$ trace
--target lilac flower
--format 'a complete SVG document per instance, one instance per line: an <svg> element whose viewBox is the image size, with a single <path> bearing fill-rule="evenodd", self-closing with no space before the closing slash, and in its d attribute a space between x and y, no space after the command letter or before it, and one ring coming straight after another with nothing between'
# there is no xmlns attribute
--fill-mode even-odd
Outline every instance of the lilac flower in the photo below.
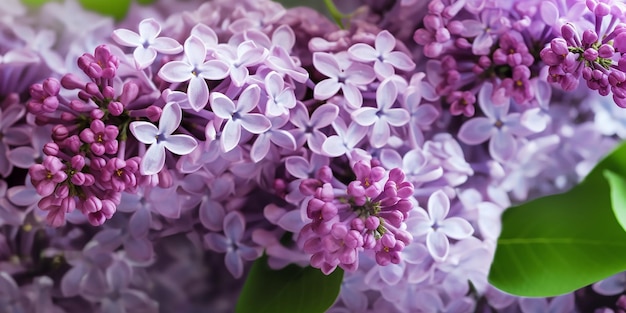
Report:
<svg viewBox="0 0 626 313"><path fill-rule="evenodd" d="M296 106L296 99L292 88L285 88L284 79L277 73L272 70L265 78L265 88L268 98L266 106L266 113L269 117L283 115L289 113L289 110Z"/></svg>
<svg viewBox="0 0 626 313"><path fill-rule="evenodd" d="M282 115L270 119L271 127L270 129L258 135L258 136L251 148L250 153L250 157L254 162L258 162L266 156L273 145L291 151L296 150L296 141L292 134L286 130L283 129L284 125L289 122L288 115Z"/></svg>
<svg viewBox="0 0 626 313"><path fill-rule="evenodd" d="M320 100L325 100L330 98L336 94L340 89L349 106L354 109L362 107L363 97L358 87L371 83L376 77L371 67L362 64L340 59L346 56L336 56L332 54L318 52L313 54L313 64L317 70L328 78L323 80L316 84L314 91L314 98Z"/></svg>
<svg viewBox="0 0 626 313"><path fill-rule="evenodd" d="M320 153L324 142L326 140L326 136L320 129L329 125L336 119L339 113L338 106L327 103L320 106L314 110L310 117L307 109L302 103L298 103L291 113L291 123L298 128L289 131L294 135L298 146L302 146L306 142L310 150L316 153Z"/></svg>
<svg viewBox="0 0 626 313"><path fill-rule="evenodd" d="M13 165L9 157L13 146L21 146L25 145L30 141L29 137L31 132L30 127L26 127L26 125L19 125L19 121L25 116L26 111L23 106L17 103L17 98L16 103L0 109L0 175L6 178L10 175Z"/></svg>
<svg viewBox="0 0 626 313"><path fill-rule="evenodd" d="M146 68L152 64L157 56L157 52L165 54L177 54L183 51L183 47L178 42L173 39L165 37L157 37L161 31L161 26L157 21L152 18L142 20L139 24L139 34L126 29L118 29L113 32L112 37L115 41L121 45L129 47L135 47L133 54L134 61L138 69L142 69Z"/></svg>
<svg viewBox="0 0 626 313"><path fill-rule="evenodd" d="M117 137L119 133L119 129L113 125L105 125L100 119L94 119L91 123L89 128L85 128L80 134L81 140L89 145L91 152L98 156L105 154L103 153L112 154L117 153L118 145Z"/></svg>
<svg viewBox="0 0 626 313"><path fill-rule="evenodd" d="M381 80L391 76L394 74L394 68L404 71L410 71L415 68L415 64L405 53L398 51L393 51L396 45L396 40L392 34L387 30L383 30L376 36L374 49L369 45L362 43L356 43L347 50L351 58L361 62L374 62L374 69L377 75Z"/></svg>
<svg viewBox="0 0 626 313"><path fill-rule="evenodd" d="M225 95L218 92L212 93L210 99L211 107L216 116L226 121L220 138L223 150L226 152L233 150L237 145L241 138L241 127L253 134L259 134L268 131L272 126L270 120L262 114L256 113L249 113L258 105L260 98L260 87L257 85L251 85L240 93L239 99L235 103Z"/></svg>
<svg viewBox="0 0 626 313"><path fill-rule="evenodd" d="M458 239L468 238L474 231L468 221L460 217L447 217L450 207L450 199L443 191L439 190L432 194L428 200L428 211L420 210L413 211L417 214L413 218L412 224L415 228L414 233L419 236L425 235L427 247L432 257L440 261L444 260L448 257L449 251L449 238Z"/></svg>
<svg viewBox="0 0 626 313"><path fill-rule="evenodd" d="M226 63L229 70L229 73L234 85L241 88L249 77L249 71L247 67L257 65L263 62L266 57L266 51L263 47L259 47L252 41L244 41L236 47L228 45L219 45L215 52L218 58Z"/></svg>
<svg viewBox="0 0 626 313"><path fill-rule="evenodd" d="M333 122L332 126L336 133L336 135L329 136L324 142L322 146L322 150L326 156L337 157L345 154L347 155L357 150L367 153L361 149L356 147L367 134L367 128L355 122L351 122L349 126L346 125L343 119L338 119Z"/></svg>
<svg viewBox="0 0 626 313"><path fill-rule="evenodd" d="M130 124L130 131L139 141L150 146L141 159L140 171L142 175L150 175L157 174L164 167L166 156L165 149L177 154L182 155L188 154L198 146L196 141L192 136L181 134L171 134L179 127L182 117L182 112L178 104L174 102L170 102L164 106L158 128L151 123L142 121L135 121Z"/></svg>
<svg viewBox="0 0 626 313"><path fill-rule="evenodd" d="M243 260L250 261L260 257L261 253L260 249L248 246L241 242L243 238L245 229L245 218L240 212L234 211L225 215L223 227L224 231L224 235L213 233L205 234L204 241L207 247L219 253L226 253L225 258L226 267L235 278L240 278L243 274L244 267Z"/></svg>
<svg viewBox="0 0 626 313"><path fill-rule="evenodd" d="M490 154L495 160L503 162L511 158L515 153L517 149L517 144L515 136L526 135L529 131L520 124L520 113L508 113L510 104L507 98L503 104L497 104L493 102L493 85L486 83L481 89L478 96L479 104L486 117L475 117L464 123L459 131L459 139L465 143L474 145L482 143L490 139L489 144L489 150Z"/></svg>
<svg viewBox="0 0 626 313"><path fill-rule="evenodd" d="M191 107L197 111L202 110L206 105L209 99L209 87L204 79L215 80L219 80L225 78L229 73L229 68L227 64L220 60L210 60L206 61L206 48L203 42L198 38L194 36L190 36L184 43L184 50L186 58L184 61L172 61L165 64L160 70L158 74L163 80L174 83L177 83L189 81L187 93Z"/></svg>
<svg viewBox="0 0 626 313"><path fill-rule="evenodd" d="M383 81L378 88L376 94L376 100L377 108L367 107L363 107L352 112L351 116L355 122L361 125L370 127L369 137L371 145L375 148L380 148L386 144L390 135L390 126L400 127L407 123L410 119L409 113L403 108L392 108L396 100L398 92L394 82L390 79Z"/></svg>

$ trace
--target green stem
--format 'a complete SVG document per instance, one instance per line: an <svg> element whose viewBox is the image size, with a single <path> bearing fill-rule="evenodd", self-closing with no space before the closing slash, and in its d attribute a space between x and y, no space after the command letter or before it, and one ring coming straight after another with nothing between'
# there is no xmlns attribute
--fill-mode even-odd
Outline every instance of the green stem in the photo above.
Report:
<svg viewBox="0 0 626 313"><path fill-rule="evenodd" d="M332 0L324 0L327 9L331 15L331 16L340 27L341 29L345 29L345 27L342 20L345 18L345 14L344 14L338 10L336 6Z"/></svg>

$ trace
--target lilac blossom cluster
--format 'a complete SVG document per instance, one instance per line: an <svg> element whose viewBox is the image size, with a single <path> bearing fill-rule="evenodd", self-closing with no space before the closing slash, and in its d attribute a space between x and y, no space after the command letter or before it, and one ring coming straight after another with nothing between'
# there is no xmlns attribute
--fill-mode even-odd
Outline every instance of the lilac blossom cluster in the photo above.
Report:
<svg viewBox="0 0 626 313"><path fill-rule="evenodd" d="M586 298L625 294L622 274L580 291L549 299L522 298L504 294L489 285L486 278L500 228L499 215L513 203L564 190L576 184L626 133L626 117L621 108L622 4L617 1L536 0L517 3L485 1L351 1L344 6L355 11L344 30L307 7L287 9L269 0L188 2L188 11L174 12L174 1L162 1L148 8L133 4L127 18L114 26L110 20L79 35L71 33L94 17L70 1L45 5L38 14L72 19L21 18L29 12L19 4L4 8L0 46L0 109L0 250L0 312L152 312L163 311L194 312L209 307L217 311L231 311L248 264L265 254L275 270L290 264L311 265L328 274L341 267L345 272L339 297L329 312L559 312L624 310L624 296L609 308L581 307ZM577 86L580 75L588 86Z"/></svg>

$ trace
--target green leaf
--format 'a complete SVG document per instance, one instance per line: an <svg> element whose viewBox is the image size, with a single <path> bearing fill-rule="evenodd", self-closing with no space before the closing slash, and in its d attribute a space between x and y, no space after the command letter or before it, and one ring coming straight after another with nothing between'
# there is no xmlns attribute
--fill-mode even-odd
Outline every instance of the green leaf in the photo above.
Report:
<svg viewBox="0 0 626 313"><path fill-rule="evenodd" d="M105 1L101 0L78 0L86 9L91 10L104 15L108 15L113 17L118 20L122 19L126 14L130 6L131 0L109 0Z"/></svg>
<svg viewBox="0 0 626 313"><path fill-rule="evenodd" d="M333 0L324 0L324 2L326 6L326 8L333 19L337 24L340 28L344 29L345 27L343 23L343 19L347 16L338 10L338 9L334 3Z"/></svg>
<svg viewBox="0 0 626 313"><path fill-rule="evenodd" d="M623 177L626 177L626 144L622 144L600 162L580 184L564 194L543 197L509 209L502 214L502 232L498 240L496 251L489 275L489 281L495 286L503 291L522 296L553 296L569 292L600 280L619 272L626 270L626 233L615 216L621 219L625 209L621 202L620 213L613 213L611 194L615 195L624 191ZM611 187L605 175L613 181Z"/></svg>
<svg viewBox="0 0 626 313"><path fill-rule="evenodd" d="M303 268L296 265L290 265L280 270L271 270L267 264L267 257L263 256L254 263L244 285L236 307L236 313L276 313L281 312L314 313L323 313L333 304L338 295L344 272L339 268L326 277L319 269L309 267Z"/></svg>
<svg viewBox="0 0 626 313"><path fill-rule="evenodd" d="M626 229L626 180L624 177L607 170L604 174L608 181L610 186L611 192L610 191L613 212L618 222L625 231Z"/></svg>

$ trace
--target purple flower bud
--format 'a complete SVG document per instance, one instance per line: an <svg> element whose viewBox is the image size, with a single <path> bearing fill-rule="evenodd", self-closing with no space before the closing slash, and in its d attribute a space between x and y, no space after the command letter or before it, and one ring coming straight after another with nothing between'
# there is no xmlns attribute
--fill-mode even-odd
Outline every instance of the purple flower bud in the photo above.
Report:
<svg viewBox="0 0 626 313"><path fill-rule="evenodd" d="M377 217L373 216L369 216L365 221L365 227L369 230L375 230L379 227L380 223L380 219Z"/></svg>
<svg viewBox="0 0 626 313"><path fill-rule="evenodd" d="M43 81L43 91L49 96L55 96L59 94L60 88L60 83L57 79L53 78L49 78Z"/></svg>
<svg viewBox="0 0 626 313"><path fill-rule="evenodd" d="M554 38L550 43L550 47L554 53L558 55L563 56L567 55L569 52L568 48L567 43L563 38Z"/></svg>
<svg viewBox="0 0 626 313"><path fill-rule="evenodd" d="M155 106L151 106L146 109L147 117L150 121L155 122L159 121L160 118L162 113L162 109L159 107Z"/></svg>
<svg viewBox="0 0 626 313"><path fill-rule="evenodd" d="M124 107L122 103L121 102L113 101L114 102L110 102L107 108L109 112L110 112L112 116L118 116L122 114L124 109Z"/></svg>
<svg viewBox="0 0 626 313"><path fill-rule="evenodd" d="M66 89L72 90L77 89L83 89L85 85L85 81L84 83L77 75L73 74L70 73L63 76L61 80L61 85Z"/></svg>
<svg viewBox="0 0 626 313"><path fill-rule="evenodd" d="M57 156L59 152L59 147L56 143L50 142L51 143L46 143L43 148L43 153L49 156Z"/></svg>
<svg viewBox="0 0 626 313"><path fill-rule="evenodd" d="M102 119L104 117L105 113L100 109L95 109L90 112L90 118L96 120Z"/></svg>
<svg viewBox="0 0 626 313"><path fill-rule="evenodd" d="M122 90L122 94L120 95L119 100L122 104L127 105L132 101L136 99L139 93L139 87L133 82L128 82L126 83L125 83Z"/></svg>
<svg viewBox="0 0 626 313"><path fill-rule="evenodd" d="M81 155L76 155L72 157L70 163L72 168L79 171L85 166L85 158Z"/></svg>
<svg viewBox="0 0 626 313"><path fill-rule="evenodd" d="M592 62L596 60L598 56L598 51L593 48L589 48L584 51L583 56L585 59Z"/></svg>
<svg viewBox="0 0 626 313"><path fill-rule="evenodd" d="M587 46L590 45L595 44L598 39L598 34L593 30L588 29L583 32L582 40L582 44Z"/></svg>
<svg viewBox="0 0 626 313"><path fill-rule="evenodd" d="M64 125L58 124L59 125L55 125L52 130L52 136L53 140L58 141L60 141L68 137L69 131Z"/></svg>
<svg viewBox="0 0 626 313"><path fill-rule="evenodd" d="M562 36L566 41L567 42L575 46L579 45L578 44L578 35L577 35L575 27L571 24L569 23L565 23L561 28L561 32Z"/></svg>
<svg viewBox="0 0 626 313"><path fill-rule="evenodd" d="M102 89L102 94L104 98L111 99L115 97L115 89L111 86L104 86L103 91Z"/></svg>
<svg viewBox="0 0 626 313"><path fill-rule="evenodd" d="M614 56L615 52L615 50L613 46L607 44L603 44L599 47L598 52L598 56L602 58L611 58Z"/></svg>
<svg viewBox="0 0 626 313"><path fill-rule="evenodd" d="M77 185L75 186L80 186L84 185L85 181L85 174L81 172L77 172L72 175L70 181L71 179L72 184Z"/></svg>

